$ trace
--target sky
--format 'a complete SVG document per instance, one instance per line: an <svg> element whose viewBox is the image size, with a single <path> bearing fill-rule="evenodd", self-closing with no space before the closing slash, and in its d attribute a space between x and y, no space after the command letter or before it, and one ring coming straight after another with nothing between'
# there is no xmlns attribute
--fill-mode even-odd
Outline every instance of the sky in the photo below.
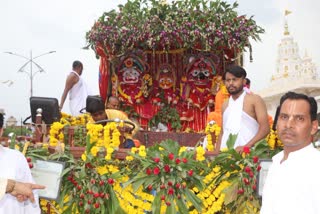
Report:
<svg viewBox="0 0 320 214"><path fill-rule="evenodd" d="M9 54L3 52L13 52L24 56L29 59L36 56L52 51L56 51L55 53L44 55L34 60L46 71L42 73L37 73L33 79L33 96L54 97L60 100L64 88L66 77L70 73L73 60L80 60L84 63L83 77L94 94L99 94L98 83L98 77L99 61L92 50L81 49L86 45L85 34L103 13L112 9L117 9L117 4L124 4L127 0L57 0L53 1L45 0L0 0L0 22L1 30L0 39L0 108L5 109L6 117L13 116L20 122L30 115L29 99L30 95L30 67L25 68L25 73L17 71L29 60ZM318 67L319 73L320 57L320 42L318 38L320 34L320 30L318 22L319 18L320 1L312 0L238 0L239 6L238 11L239 15L253 16L257 23L265 29L266 33L261 36L262 42L252 42L253 50L253 62L249 61L248 54L244 59L244 66L252 83L252 91L258 91L269 86L271 76L274 71L277 54L277 47L283 35L284 13L286 9L293 12L288 17L290 33L298 44L300 49L300 56L303 56L306 49ZM67 99L62 111L69 113L69 104ZM11 85L1 83L8 80L13 81ZM35 67L32 68L33 73L39 70ZM231 4L235 0L226 0Z"/></svg>

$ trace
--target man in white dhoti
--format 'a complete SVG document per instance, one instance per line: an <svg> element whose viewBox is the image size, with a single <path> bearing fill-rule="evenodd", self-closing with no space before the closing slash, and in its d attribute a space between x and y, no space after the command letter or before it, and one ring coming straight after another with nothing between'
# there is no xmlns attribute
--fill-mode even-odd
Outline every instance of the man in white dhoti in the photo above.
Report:
<svg viewBox="0 0 320 214"><path fill-rule="evenodd" d="M244 87L246 75L246 71L242 67L235 65L227 67L224 77L225 84L230 95L229 100L225 101L222 107L222 112L223 116L222 121L222 127L220 135L218 139L214 154L218 154L220 150L227 147L226 144L230 134L237 134L237 138L234 147L238 152L242 152L245 146L250 147L262 139L266 137L270 130L267 112L265 103L259 95L253 94L249 94L244 91Z"/></svg>
<svg viewBox="0 0 320 214"><path fill-rule="evenodd" d="M37 192L33 192L33 195L28 192L33 186L29 184L25 184L26 188L29 188L24 194L21 190L21 182L34 183L33 180L30 169L25 157L18 151L7 148L0 146L0 177L10 179L8 183L8 180L1 179L0 187L0 194L3 194L4 184L9 185L9 188L6 187L6 194L0 197L0 213L13 214L33 214L40 213L40 209L39 204ZM27 199L29 197L33 202L33 196L35 199L34 203ZM13 182L18 180L18 183ZM37 187L36 184L34 187Z"/></svg>
<svg viewBox="0 0 320 214"><path fill-rule="evenodd" d="M87 96L91 94L85 82L81 77L82 72L83 70L83 66L81 62L79 61L74 61L73 64L73 69L68 76L66 82L63 94L62 95L60 103L60 110L62 110L65 100L69 92L69 101L70 111L73 116L76 116L80 114L80 110L86 107L86 100Z"/></svg>
<svg viewBox="0 0 320 214"><path fill-rule="evenodd" d="M280 110L276 126L279 138L283 144L283 150L272 158L272 164L269 169L262 193L262 203L261 214L279 214L277 213L299 214L303 213L310 214L320 214L320 169L319 165L320 161L320 152L312 144L312 136L316 134L318 128L317 113L317 104L314 98L292 92L288 92L281 98L280 105Z"/></svg>

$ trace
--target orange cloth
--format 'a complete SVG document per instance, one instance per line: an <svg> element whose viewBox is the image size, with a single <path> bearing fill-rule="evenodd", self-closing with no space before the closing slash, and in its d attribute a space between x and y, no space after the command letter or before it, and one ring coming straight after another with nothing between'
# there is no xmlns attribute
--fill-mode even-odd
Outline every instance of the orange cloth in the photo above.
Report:
<svg viewBox="0 0 320 214"><path fill-rule="evenodd" d="M273 118L272 116L268 114L268 118L269 124L272 128L273 124L273 121L274 123Z"/></svg>
<svg viewBox="0 0 320 214"><path fill-rule="evenodd" d="M213 120L221 127L222 125L222 106L225 100L229 98L229 97L228 93L224 93L224 91L222 87L217 93L215 99L215 108L214 112L210 112L207 118L207 123L208 123Z"/></svg>

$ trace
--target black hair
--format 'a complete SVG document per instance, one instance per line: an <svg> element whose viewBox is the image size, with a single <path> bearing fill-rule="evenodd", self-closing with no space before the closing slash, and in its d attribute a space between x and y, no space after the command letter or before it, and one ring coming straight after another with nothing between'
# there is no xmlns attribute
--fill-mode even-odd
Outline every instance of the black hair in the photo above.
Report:
<svg viewBox="0 0 320 214"><path fill-rule="evenodd" d="M239 78L244 77L242 78L246 78L247 73L246 73L245 69L240 66L236 65L230 65L226 67L226 70L223 76L224 81L225 79L226 73L230 73L236 77Z"/></svg>
<svg viewBox="0 0 320 214"><path fill-rule="evenodd" d="M74 69L79 67L83 67L82 63L79 61L77 60L73 62L72 67Z"/></svg>
<svg viewBox="0 0 320 214"><path fill-rule="evenodd" d="M246 80L246 84L249 85L250 85L251 82L249 78L245 78Z"/></svg>
<svg viewBox="0 0 320 214"><path fill-rule="evenodd" d="M317 103L313 97L310 97L304 94L297 93L289 91L281 97L280 102L280 110L284 101L288 99L293 100L304 100L309 103L310 108L309 112L310 112L311 121L317 120Z"/></svg>
<svg viewBox="0 0 320 214"><path fill-rule="evenodd" d="M92 114L96 113L100 111L104 111L105 109L105 105L103 101L100 96L88 96L86 100L86 112L88 112Z"/></svg>

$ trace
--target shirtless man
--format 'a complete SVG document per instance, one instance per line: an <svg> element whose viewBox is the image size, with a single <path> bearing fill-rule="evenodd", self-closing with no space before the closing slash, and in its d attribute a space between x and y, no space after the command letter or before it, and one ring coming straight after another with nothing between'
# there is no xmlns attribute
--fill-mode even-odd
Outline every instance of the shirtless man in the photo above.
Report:
<svg viewBox="0 0 320 214"><path fill-rule="evenodd" d="M72 67L73 70L70 73L67 78L63 94L62 95L60 103L60 110L62 110L65 100L69 92L70 107L70 111L73 116L76 116L80 114L80 110L86 107L86 99L89 94L90 96L87 86L81 76L83 69L83 64L79 61L74 61Z"/></svg>
<svg viewBox="0 0 320 214"><path fill-rule="evenodd" d="M230 95L229 100L225 101L222 107L222 112L223 116L222 123L223 124L220 135L218 139L214 154L218 154L221 148L225 148L227 147L226 143L230 134L238 134L236 141L234 146L238 152L242 152L245 146L250 147L262 139L266 137L270 130L268 122L268 116L266 106L264 102L260 96L255 94L248 94L244 91L244 87L246 75L246 71L241 67L236 65L232 65L226 69L226 73L224 75L225 84Z"/></svg>

